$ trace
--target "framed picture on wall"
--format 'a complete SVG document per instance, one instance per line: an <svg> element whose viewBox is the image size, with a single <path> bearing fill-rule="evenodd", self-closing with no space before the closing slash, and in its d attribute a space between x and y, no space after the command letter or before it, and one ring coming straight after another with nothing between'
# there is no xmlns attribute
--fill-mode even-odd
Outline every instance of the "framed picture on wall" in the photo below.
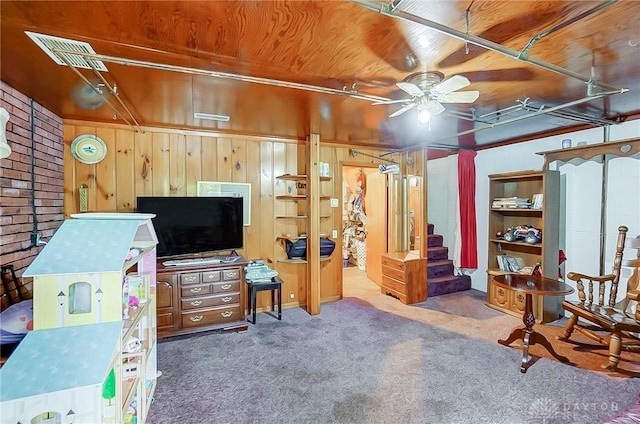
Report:
<svg viewBox="0 0 640 424"><path fill-rule="evenodd" d="M243 197L243 225L247 226L251 225L251 183L245 183L219 182L215 181L197 181L197 190L196 195L199 197Z"/></svg>

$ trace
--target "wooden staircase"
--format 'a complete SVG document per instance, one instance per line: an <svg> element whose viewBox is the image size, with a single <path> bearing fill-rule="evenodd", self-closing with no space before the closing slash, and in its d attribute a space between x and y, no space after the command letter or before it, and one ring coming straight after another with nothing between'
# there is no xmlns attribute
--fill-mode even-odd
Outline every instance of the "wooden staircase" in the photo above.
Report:
<svg viewBox="0 0 640 424"><path fill-rule="evenodd" d="M442 295L471 289L471 278L465 275L461 276L455 275L453 261L448 259L448 248L443 245L443 239L442 235L434 234L434 224L428 224L427 279L428 297Z"/></svg>

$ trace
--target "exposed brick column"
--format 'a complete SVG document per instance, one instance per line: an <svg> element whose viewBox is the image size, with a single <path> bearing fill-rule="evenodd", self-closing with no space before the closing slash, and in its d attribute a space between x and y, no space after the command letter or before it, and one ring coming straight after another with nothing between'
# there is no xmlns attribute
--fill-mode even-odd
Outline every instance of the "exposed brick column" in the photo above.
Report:
<svg viewBox="0 0 640 424"><path fill-rule="evenodd" d="M61 118L38 104L33 103L33 111L30 99L0 80L0 106L9 112L10 118L6 128L7 139L13 153L7 158L0 160L0 265L13 264L19 277L44 246L35 246L32 242L32 233L36 232L40 234L43 241L48 241L64 219L63 148L63 124ZM33 126L30 120L33 115Z"/></svg>

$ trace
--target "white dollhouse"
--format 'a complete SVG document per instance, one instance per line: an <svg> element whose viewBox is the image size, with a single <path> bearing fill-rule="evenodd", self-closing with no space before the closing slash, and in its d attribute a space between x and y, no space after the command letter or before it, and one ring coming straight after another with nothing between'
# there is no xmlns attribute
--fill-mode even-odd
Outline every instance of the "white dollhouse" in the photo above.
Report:
<svg viewBox="0 0 640 424"><path fill-rule="evenodd" d="M34 329L23 340L0 371L0 406L3 423L58 424L145 422L155 387L157 375L155 295L156 235L151 222L152 215L136 214L81 214L64 222L50 241L26 270L24 276L33 278L33 299Z"/></svg>

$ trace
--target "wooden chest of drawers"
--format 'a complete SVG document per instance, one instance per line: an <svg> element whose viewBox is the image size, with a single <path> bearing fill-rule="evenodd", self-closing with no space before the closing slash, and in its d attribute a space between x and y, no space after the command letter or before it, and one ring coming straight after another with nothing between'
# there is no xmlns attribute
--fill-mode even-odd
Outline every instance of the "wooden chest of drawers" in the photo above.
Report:
<svg viewBox="0 0 640 424"><path fill-rule="evenodd" d="M382 279L381 292L396 298L405 304L410 304L427 301L427 291L426 258L420 258L410 253L384 253L381 260L382 266Z"/></svg>
<svg viewBox="0 0 640 424"><path fill-rule="evenodd" d="M172 267L164 267L158 262L158 285L163 288L164 297L158 295L159 326L158 333L159 337L178 335L214 329L246 329L247 325L244 313L244 282L243 271L246 261L242 260L231 264L207 265L201 268L192 266L180 268Z"/></svg>

